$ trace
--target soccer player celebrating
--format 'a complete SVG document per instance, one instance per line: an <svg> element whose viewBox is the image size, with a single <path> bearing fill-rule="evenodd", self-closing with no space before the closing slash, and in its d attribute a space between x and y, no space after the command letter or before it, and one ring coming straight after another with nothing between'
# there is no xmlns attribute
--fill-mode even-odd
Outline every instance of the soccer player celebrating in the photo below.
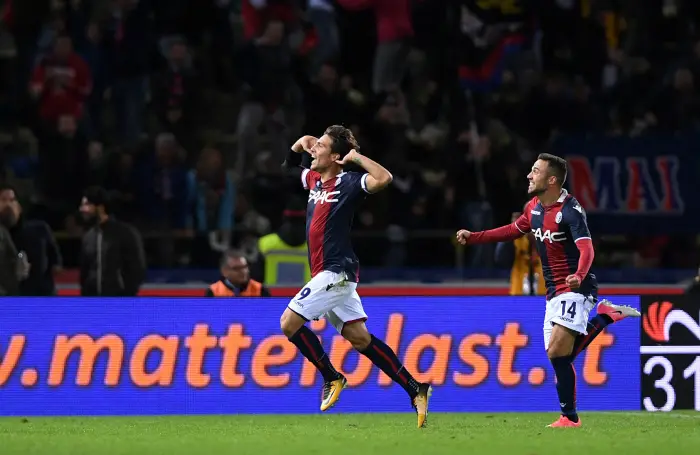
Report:
<svg viewBox="0 0 700 455"><path fill-rule="evenodd" d="M606 326L630 316L639 317L640 313L630 306L615 305L604 299L597 304L597 315L589 321L589 313L597 301L597 279L590 269L594 256L594 250L584 211L576 199L563 188L567 173L566 160L553 155L544 153L539 155L527 177L529 181L528 193L533 197L526 206L524 213L512 224L479 233L461 229L456 235L461 245L514 240L530 232L534 234L536 245L542 264L547 290L546 308L543 328L545 349L555 371L561 412L560 418L548 427L580 427L581 423L576 410L576 375L572 362Z"/></svg>
<svg viewBox="0 0 700 455"><path fill-rule="evenodd" d="M321 138L304 136L294 144L283 165L287 169L297 172L304 188L309 190L307 213L307 239L312 278L291 301L281 317L281 327L284 334L321 373L324 379L321 411L325 411L335 404L347 382L346 378L334 368L316 335L305 325L307 321L325 317L354 348L367 357L386 374L405 389L418 416L418 428L425 426L428 412L428 403L432 390L430 384L418 383L400 362L393 350L382 341L370 334L364 322L367 318L359 296L356 291L359 272L359 262L351 246L350 232L356 206L365 196L382 190L392 182L392 175L382 166L358 152L359 146L351 131L343 126L329 126ZM365 173L343 172L343 165L353 163L363 168ZM303 169L301 165L303 152L308 152L312 158L310 169Z"/></svg>

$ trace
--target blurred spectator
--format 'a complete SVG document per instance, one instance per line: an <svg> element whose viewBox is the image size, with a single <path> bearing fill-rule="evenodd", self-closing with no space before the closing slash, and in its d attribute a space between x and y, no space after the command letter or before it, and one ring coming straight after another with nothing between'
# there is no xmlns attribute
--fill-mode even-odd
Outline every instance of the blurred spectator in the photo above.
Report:
<svg viewBox="0 0 700 455"><path fill-rule="evenodd" d="M292 69L292 51L287 40L287 35L284 22L277 20L271 20L265 26L262 35L249 42L242 52L245 60L244 73L244 80L247 86L247 95L239 113L237 131L239 140L238 157L234 168L237 176L243 175L251 159L259 149L259 129L264 123L273 153L281 158L288 145L287 123L290 119L285 114L284 110L289 107L292 99L293 84Z"/></svg>
<svg viewBox="0 0 700 455"><path fill-rule="evenodd" d="M240 252L232 251L228 251L221 256L220 267L221 279L210 286L206 291L205 296L210 297L270 297L271 295L268 289L259 282L250 278L249 267L246 257Z"/></svg>
<svg viewBox="0 0 700 455"><path fill-rule="evenodd" d="M292 0L241 0L241 11L244 29L244 38L247 40L252 40L260 35L270 21L281 21L282 23L291 24L296 18L296 14Z"/></svg>
<svg viewBox="0 0 700 455"><path fill-rule="evenodd" d="M359 115L355 106L350 100L350 94L342 87L339 75L336 67L327 63L320 66L315 82L305 86L305 118L304 131L314 134L320 134L329 124L352 124L357 123Z"/></svg>
<svg viewBox="0 0 700 455"><path fill-rule="evenodd" d="M140 234L132 226L113 217L109 208L111 202L105 189L97 187L91 187L86 190L80 205L80 210L84 223L90 228L82 237L80 276L81 296L136 296L142 283L145 279L146 269L145 255Z"/></svg>
<svg viewBox="0 0 700 455"><path fill-rule="evenodd" d="M41 212L51 223L69 230L60 240L65 264L77 263L80 228L70 214L86 185L99 185L116 194L109 212L144 229L155 267L188 263L183 252L192 250L191 264L216 268L220 253L233 245L253 263L259 254L259 238L284 222L281 214L288 197L303 195L297 179L282 175L279 164L292 136L323 131L330 122L351 127L369 156L384 155L395 177L391 190L365 201L357 216L357 242L368 266L452 266L455 262L454 247L435 231L461 224L475 229L505 222L524 199L524 169L538 152L548 150L559 136L574 133L619 136L670 135L700 130L698 2L671 0L662 2L553 0L539 8L532 2L413 0L5 0L0 10L0 174L29 191L24 213ZM638 241L624 240L629 249L609 262L616 265L665 267L695 260L677 240L662 245L646 236ZM494 256L480 246L469 250L469 266L488 267ZM67 34L71 36L88 76L79 81ZM203 144L216 144L220 151L208 150L192 172L187 173ZM32 183L41 191L30 195ZM35 93L36 107L27 101ZM234 197L239 188L246 196Z"/></svg>
<svg viewBox="0 0 700 455"><path fill-rule="evenodd" d="M310 73L313 79L318 74L323 64L336 60L340 47L340 40L338 27L336 21L337 19L334 10L334 6L332 0L308 0L308 17L314 26L318 40L317 45L313 53L310 68Z"/></svg>
<svg viewBox="0 0 700 455"><path fill-rule="evenodd" d="M31 94L39 101L39 117L45 122L55 125L60 117L66 116L72 117L75 122L82 117L84 101L92 89L90 70L84 60L74 52L71 38L66 35L60 35L55 40L52 54L43 58L34 70L30 86Z"/></svg>
<svg viewBox="0 0 700 455"><path fill-rule="evenodd" d="M24 261L26 261L27 275L20 283L19 288L20 295L27 296L46 296L55 295L56 291L54 276L62 268L62 258L53 234L49 226L44 221L26 219L23 215L21 205L17 199L14 187L2 184L0 188L0 222L10 233L15 246Z"/></svg>
<svg viewBox="0 0 700 455"><path fill-rule="evenodd" d="M193 232L194 240L192 247L191 260L194 266L210 267L216 264L220 255L230 247L233 225L235 202L235 186L233 175L225 169L222 155L219 150L212 148L205 148L200 155L195 168L190 171L187 176L187 197L186 228Z"/></svg>
<svg viewBox="0 0 700 455"><path fill-rule="evenodd" d="M92 139L99 138L102 134L102 115L104 99L106 90L110 83L111 74L108 70L108 64L107 57L104 52L102 31L98 23L93 21L88 24L85 31L85 38L79 47L79 52L89 67L92 75L93 88L91 93L87 100L87 115L85 121L88 136Z"/></svg>
<svg viewBox="0 0 700 455"><path fill-rule="evenodd" d="M198 96L196 75L192 69L186 42L175 40L170 43L167 68L154 82L154 103L159 119L165 130L175 134L181 144L191 144L190 136L194 126L196 101Z"/></svg>
<svg viewBox="0 0 700 455"><path fill-rule="evenodd" d="M148 76L152 66L150 62L155 43L151 33L152 24L148 2L136 0L114 0L112 13L105 30L105 41L107 46L112 84L111 96L116 112L118 139L128 144L133 144L140 139L144 123L144 114L148 88Z"/></svg>
<svg viewBox="0 0 700 455"><path fill-rule="evenodd" d="M105 151L102 143L96 141L92 141L87 144L87 160L84 179L81 179L83 184L80 188L87 186L99 186L103 185L112 169L111 163L109 161L109 156Z"/></svg>
<svg viewBox="0 0 700 455"><path fill-rule="evenodd" d="M235 223L236 228L235 231L236 234L232 243L238 246L238 250L243 253L250 262L255 261L259 254L258 245L258 239L271 231L271 221L256 210L247 194L238 194L236 198Z"/></svg>
<svg viewBox="0 0 700 455"><path fill-rule="evenodd" d="M34 64L36 65L40 64L42 60L50 55L55 44L58 38L62 36L66 36L68 32L65 14L61 12L54 11L49 17L42 28L36 44L36 52L34 60Z"/></svg>
<svg viewBox="0 0 700 455"><path fill-rule="evenodd" d="M697 91L693 74L688 68L679 68L672 75L670 83L665 87L654 101L651 113L655 121L662 130L669 131L695 129L700 128L700 96Z"/></svg>
<svg viewBox="0 0 700 455"><path fill-rule="evenodd" d="M88 177L90 163L87 159L88 142L83 133L80 131L75 117L65 115L59 117L57 127L50 127L40 132L39 141L40 173L42 194L45 199L54 203L57 209L65 210L68 205L74 206L74 201L79 199L84 183Z"/></svg>
<svg viewBox="0 0 700 455"><path fill-rule="evenodd" d="M350 10L358 10L370 8L374 11L377 30L377 47L375 53L373 68L372 89L377 94L398 88L404 76L406 61L410 50L409 41L413 34L413 30L411 18L411 0L336 0L343 7Z"/></svg>
<svg viewBox="0 0 700 455"><path fill-rule="evenodd" d="M152 228L160 230L177 229L184 229L186 218L190 216L187 212L187 172L184 166L184 152L180 147L174 135L170 133L162 133L157 136L154 144L155 150L147 154L140 160L137 178L140 186L139 197L143 217Z"/></svg>
<svg viewBox="0 0 700 455"><path fill-rule="evenodd" d="M187 204L187 171L184 165L184 152L172 133L161 133L155 140L155 150L147 153L140 159L136 171L132 176L138 186L137 198L140 205L141 218L146 228L159 233L156 243L158 252L159 265L169 267L174 266L176 253L175 242L175 237L185 229L185 221L189 216Z"/></svg>
<svg viewBox="0 0 700 455"><path fill-rule="evenodd" d="M3 19L13 34L16 47L17 63L15 94L25 93L27 81L35 64L36 49L37 39L45 21L50 12L51 4L45 0L14 0L10 2L6 0L3 11L4 15ZM23 101L23 96L17 98Z"/></svg>
<svg viewBox="0 0 700 455"><path fill-rule="evenodd" d="M134 168L134 154L127 152L119 151L110 155L108 172L103 182L103 186L111 193L114 203L114 212L120 219L130 222L136 221L142 219L140 216L138 194L138 184L137 175Z"/></svg>

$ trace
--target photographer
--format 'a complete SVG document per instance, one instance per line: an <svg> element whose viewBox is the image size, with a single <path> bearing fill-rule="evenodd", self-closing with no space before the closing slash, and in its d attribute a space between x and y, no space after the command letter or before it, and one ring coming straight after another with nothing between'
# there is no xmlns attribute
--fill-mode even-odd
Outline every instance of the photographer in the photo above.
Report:
<svg viewBox="0 0 700 455"><path fill-rule="evenodd" d="M83 219L90 228L82 237L80 274L81 296L136 296L145 278L146 268L145 253L140 235L130 224L116 220L110 213L107 191L102 188L95 187L87 189L79 207Z"/></svg>

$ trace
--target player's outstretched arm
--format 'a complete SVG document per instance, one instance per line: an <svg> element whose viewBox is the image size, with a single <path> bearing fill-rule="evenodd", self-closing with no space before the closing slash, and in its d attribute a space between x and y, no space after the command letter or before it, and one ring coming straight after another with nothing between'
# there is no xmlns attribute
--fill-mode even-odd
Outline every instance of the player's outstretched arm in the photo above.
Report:
<svg viewBox="0 0 700 455"><path fill-rule="evenodd" d="M361 154L353 149L342 159L337 161L338 164L344 165L352 162L362 167L368 174L365 182L366 186L366 191L370 193L375 193L380 191L387 187L392 182L393 178L392 174L385 168L381 165L373 160Z"/></svg>
<svg viewBox="0 0 700 455"><path fill-rule="evenodd" d="M530 231L530 223L526 214L523 214L513 223L490 230L475 232L471 232L467 230L461 230L457 232L456 237L458 242L463 245L470 244L490 243L511 241L521 237Z"/></svg>

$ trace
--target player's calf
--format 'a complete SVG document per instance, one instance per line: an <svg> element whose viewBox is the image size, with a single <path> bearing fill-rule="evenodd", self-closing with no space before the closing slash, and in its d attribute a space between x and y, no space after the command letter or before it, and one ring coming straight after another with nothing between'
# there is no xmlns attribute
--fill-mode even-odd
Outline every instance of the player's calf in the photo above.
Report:
<svg viewBox="0 0 700 455"><path fill-rule="evenodd" d="M331 407L338 401L340 394L347 384L346 378L335 369L323 347L317 337L305 324L306 321L299 315L287 308L281 318L281 326L282 330L288 338L299 350L304 356L308 360L320 371L324 379L324 384L322 390L321 407L321 411L325 411Z"/></svg>
<svg viewBox="0 0 700 455"><path fill-rule="evenodd" d="M576 376L573 364L573 359L572 354L576 337L576 333L570 329L557 324L554 324L547 349L547 354L553 366L557 380L556 387L562 416L567 420L575 423L579 421L576 409Z"/></svg>
<svg viewBox="0 0 700 455"><path fill-rule="evenodd" d="M417 411L419 428L425 426L427 418L429 400L432 390L431 385L420 383L407 371L391 348L382 341L370 334L362 320L351 324L346 324L342 330L342 334L359 352L367 357L395 382L402 386L409 396L411 401L411 406Z"/></svg>

